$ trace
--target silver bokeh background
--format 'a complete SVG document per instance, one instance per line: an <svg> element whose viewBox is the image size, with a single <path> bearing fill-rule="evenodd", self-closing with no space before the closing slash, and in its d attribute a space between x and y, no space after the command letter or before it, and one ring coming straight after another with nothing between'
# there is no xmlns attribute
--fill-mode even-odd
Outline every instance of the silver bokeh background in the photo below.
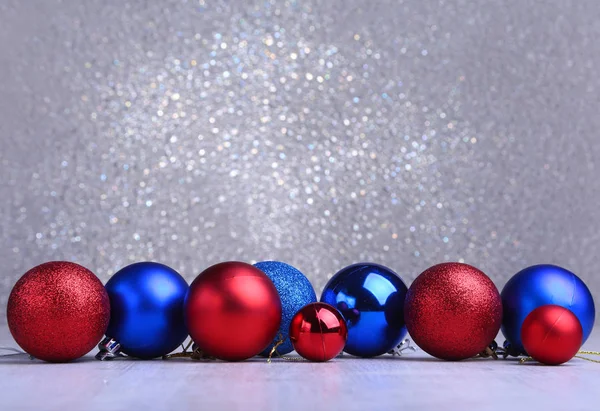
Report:
<svg viewBox="0 0 600 411"><path fill-rule="evenodd" d="M349 263L370 260L392 267L408 283L429 266L442 261L464 261L485 270L500 288L510 276L526 266L544 262L562 265L579 274L599 298L600 192L600 118L598 114L600 83L600 8L596 1L391 0L387 1L114 1L29 1L0 1L0 308L2 314L11 286L28 268L48 260L71 259L93 270L104 281L121 267L139 260L156 260L174 267L190 280L210 264L225 260L257 261L275 258L295 265L311 279L318 293L330 275Z"/></svg>

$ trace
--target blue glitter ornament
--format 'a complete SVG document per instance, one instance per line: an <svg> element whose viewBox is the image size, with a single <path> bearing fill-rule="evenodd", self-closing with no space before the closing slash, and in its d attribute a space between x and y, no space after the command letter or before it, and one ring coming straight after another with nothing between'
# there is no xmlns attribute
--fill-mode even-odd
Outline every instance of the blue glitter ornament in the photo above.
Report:
<svg viewBox="0 0 600 411"><path fill-rule="evenodd" d="M348 339L344 351L352 355L363 357L372 357L387 353L396 347L406 335L406 330L404 318L404 303L407 291L407 287L398 275L388 268L377 264L369 263L360 263L346 267L333 276L326 286L320 300L337 308L346 319L348 327Z"/></svg>
<svg viewBox="0 0 600 411"><path fill-rule="evenodd" d="M317 301L315 292L309 280L298 270L292 266L285 263L274 261L257 262L254 266L265 273L273 282L279 294L282 305L282 319L278 334L273 343L259 355L268 356L275 343L279 341L281 335L284 341L277 349L277 352L282 355L289 353L294 349L289 338L289 331L291 320L298 311L306 305Z"/></svg>
<svg viewBox="0 0 600 411"><path fill-rule="evenodd" d="M580 322L583 329L584 341L590 336L595 320L595 308L593 298L589 290L583 281L573 273L563 268L552 265L537 265L525 269L516 274L506 284L501 293L503 308L503 315L502 332L510 344L513 351L525 352L521 339L521 327L527 315L540 306L551 304L558 305L568 309L576 315Z"/></svg>
<svg viewBox="0 0 600 411"><path fill-rule="evenodd" d="M188 334L184 320L184 300L189 286L183 277L174 270L162 264L151 262L142 262L127 266L112 276L105 286L110 299L111 313L110 321L106 334L120 344L122 352L130 356L145 359L156 358L171 352L184 342Z"/></svg>

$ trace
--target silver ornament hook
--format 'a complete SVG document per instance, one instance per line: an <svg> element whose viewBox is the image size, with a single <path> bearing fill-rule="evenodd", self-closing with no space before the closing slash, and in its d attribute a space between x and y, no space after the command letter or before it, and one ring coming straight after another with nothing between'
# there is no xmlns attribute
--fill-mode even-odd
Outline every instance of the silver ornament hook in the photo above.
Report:
<svg viewBox="0 0 600 411"><path fill-rule="evenodd" d="M418 350L415 346L411 345L411 340L407 338L403 340L396 347L387 353L394 355L392 356L400 356L404 355L406 351L415 352Z"/></svg>
<svg viewBox="0 0 600 411"><path fill-rule="evenodd" d="M99 352L95 356L96 359L102 361L106 360L110 360L119 357L126 357L120 350L122 346L114 339L110 337L105 337L98 345Z"/></svg>

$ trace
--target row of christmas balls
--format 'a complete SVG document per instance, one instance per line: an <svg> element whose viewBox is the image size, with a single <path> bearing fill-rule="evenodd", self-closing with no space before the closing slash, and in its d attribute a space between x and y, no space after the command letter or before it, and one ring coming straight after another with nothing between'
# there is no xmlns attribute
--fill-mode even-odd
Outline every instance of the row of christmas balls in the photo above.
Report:
<svg viewBox="0 0 600 411"><path fill-rule="evenodd" d="M45 263L30 270L16 283L9 298L7 312L9 328L17 343L33 357L52 362L70 361L87 354L105 334L97 358L102 359L123 355L144 359L161 357L175 350L189 335L203 354L224 360L235 361L276 352L283 355L294 350L309 360L326 361L343 351L359 357L372 357L392 352L409 332L416 344L429 354L442 359L457 360L473 357L482 352L492 343L501 327L510 345L507 350L514 355L527 353L547 365L562 363L573 357L590 334L594 323L595 309L590 291L576 275L560 267L547 265L529 267L512 277L500 294L490 279L481 271L467 264L445 263L433 266L418 276L409 289L397 274L383 266L371 263L354 264L341 270L327 283L318 304L312 284L300 271L285 263L269 261L251 265L240 262L219 263L206 269L190 285L174 270L162 264L146 262L131 265L117 272L104 287L95 275L82 266L68 262Z"/></svg>

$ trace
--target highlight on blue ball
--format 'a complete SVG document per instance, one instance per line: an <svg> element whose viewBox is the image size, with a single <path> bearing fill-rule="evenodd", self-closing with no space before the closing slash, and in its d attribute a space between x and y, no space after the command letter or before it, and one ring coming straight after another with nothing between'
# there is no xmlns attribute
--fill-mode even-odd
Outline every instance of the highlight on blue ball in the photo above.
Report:
<svg viewBox="0 0 600 411"><path fill-rule="evenodd" d="M344 268L334 275L326 285L320 300L337 308L345 318L348 326L348 339L344 351L352 355L362 357L372 357L387 353L394 349L407 334L404 317L404 304L408 288L400 277L392 270L384 266L372 263L359 263Z"/></svg>
<svg viewBox="0 0 600 411"><path fill-rule="evenodd" d="M521 327L526 317L535 309L541 306L550 304L559 305L572 311L580 321L583 331L583 343L588 338L592 331L595 319L595 305L590 291L584 282L573 273L559 266L545 264L528 267L513 276L504 287L501 293L503 308L502 332L513 349L526 355L521 339Z"/></svg>
<svg viewBox="0 0 600 411"><path fill-rule="evenodd" d="M149 359L163 356L171 352L184 342L188 335L184 317L184 300L189 287L184 278L174 270L165 265L153 262L140 262L123 268L112 276L105 286L110 300L111 316L106 335L116 340L121 346L121 351L130 356L142 359Z"/></svg>
<svg viewBox="0 0 600 411"><path fill-rule="evenodd" d="M273 282L279 294L282 305L282 319L279 331L275 339L260 355L264 356L268 356L274 345L283 337L283 343L277 347L277 352L282 355L289 353L294 349L289 338L289 329L292 319L297 312L306 305L317 301L316 295L313 287L308 279L296 268L286 263L275 261L265 261L254 264L254 266L265 273Z"/></svg>

